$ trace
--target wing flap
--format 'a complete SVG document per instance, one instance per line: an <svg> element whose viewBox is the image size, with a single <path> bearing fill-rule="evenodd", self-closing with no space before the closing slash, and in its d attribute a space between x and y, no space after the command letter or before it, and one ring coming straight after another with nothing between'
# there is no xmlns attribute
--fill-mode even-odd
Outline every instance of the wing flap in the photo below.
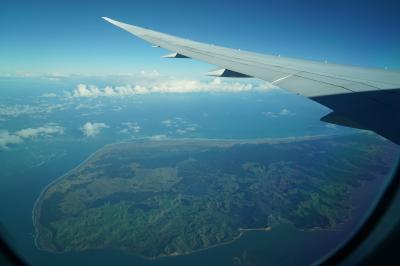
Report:
<svg viewBox="0 0 400 266"><path fill-rule="evenodd" d="M296 74L277 82L274 82L273 84L283 88L288 88L289 91L308 97L314 97L324 95L344 94L352 92L342 87L338 86L325 82L315 80L312 82L308 79L304 77L300 74Z"/></svg>

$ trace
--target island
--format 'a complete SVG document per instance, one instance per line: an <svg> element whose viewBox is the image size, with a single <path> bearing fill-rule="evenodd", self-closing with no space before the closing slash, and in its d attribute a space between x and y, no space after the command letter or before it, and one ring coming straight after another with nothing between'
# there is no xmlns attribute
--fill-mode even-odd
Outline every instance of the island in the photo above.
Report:
<svg viewBox="0 0 400 266"><path fill-rule="evenodd" d="M352 198L352 193L373 179L386 177L394 162L398 150L396 146L374 135L362 133L345 135L305 137L281 139L235 140L190 139L140 140L109 145L97 151L81 164L47 186L37 200L33 210L33 221L36 231L36 244L39 249L57 253L108 248L123 250L132 254L148 258L183 255L234 241L249 230L268 230L280 223L287 222L302 230L331 229L351 218L351 214L356 205Z"/></svg>

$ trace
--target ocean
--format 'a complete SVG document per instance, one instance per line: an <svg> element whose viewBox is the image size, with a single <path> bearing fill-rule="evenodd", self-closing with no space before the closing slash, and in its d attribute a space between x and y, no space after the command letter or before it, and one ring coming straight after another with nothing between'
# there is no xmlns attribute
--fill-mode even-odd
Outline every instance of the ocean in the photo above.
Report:
<svg viewBox="0 0 400 266"><path fill-rule="evenodd" d="M333 231L326 230L304 231L297 230L291 224L282 224L269 231L253 231L244 233L242 237L234 242L184 256L169 257L152 260L145 259L114 250L99 250L61 254L54 254L38 250L34 244L34 230L32 222L32 206L45 186L77 165L98 149L107 144L139 138L205 138L232 139L277 138L351 133L355 130L329 125L318 120L330 111L297 95L277 91L249 93L218 93L163 95L146 95L122 99L71 99L63 96L63 91L70 89L72 84L42 82L3 80L0 84L1 93L0 104L0 131L15 135L19 130L56 124L64 128L63 134L55 135L46 134L31 138L23 138L21 143L9 144L0 149L1 174L0 181L0 215L1 231L9 242L26 261L34 265L203 265L242 265L243 261L251 265L306 265L326 254L350 234L367 211L385 180L369 181L354 198L360 203L354 214L353 219ZM104 123L105 127L94 137L85 137L81 127L88 122ZM56 92L58 97L43 97L43 93ZM31 109L20 106L39 106L43 109ZM17 112L26 108L26 113Z"/></svg>

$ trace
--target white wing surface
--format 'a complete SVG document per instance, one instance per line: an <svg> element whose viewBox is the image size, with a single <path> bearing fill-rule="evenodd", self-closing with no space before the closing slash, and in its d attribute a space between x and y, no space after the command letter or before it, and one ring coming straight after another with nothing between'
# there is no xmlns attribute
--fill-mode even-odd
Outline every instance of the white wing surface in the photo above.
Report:
<svg viewBox="0 0 400 266"><path fill-rule="evenodd" d="M374 131L395 143L400 145L400 72L377 69L331 64L255 53L212 45L181 38L116 21L109 18L102 17L107 21L158 47L169 50L173 53L165 57L172 58L193 58L213 64L221 68L209 73L212 75L226 77L255 77L272 83L280 87L309 98L331 109L332 112L320 119L330 123Z"/></svg>

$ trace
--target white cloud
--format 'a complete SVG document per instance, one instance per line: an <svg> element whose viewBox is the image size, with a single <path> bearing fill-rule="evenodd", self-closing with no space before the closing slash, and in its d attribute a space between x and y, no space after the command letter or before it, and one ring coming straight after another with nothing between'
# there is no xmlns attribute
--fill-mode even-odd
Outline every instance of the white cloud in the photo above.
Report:
<svg viewBox="0 0 400 266"><path fill-rule="evenodd" d="M160 123L169 128L178 128L186 125L188 122L183 119L179 117L174 117L172 118L161 121L162 122Z"/></svg>
<svg viewBox="0 0 400 266"><path fill-rule="evenodd" d="M154 140L163 140L167 138L167 135L163 134L157 134L159 135L154 135L149 137L149 139Z"/></svg>
<svg viewBox="0 0 400 266"><path fill-rule="evenodd" d="M13 117L20 116L18 115L30 114L39 113L40 111L38 108L27 105L15 105L13 106L0 106L0 116Z"/></svg>
<svg viewBox="0 0 400 266"><path fill-rule="evenodd" d="M140 75L144 77L156 77L160 76L160 73L156 70L148 71L142 70L141 72L140 70Z"/></svg>
<svg viewBox="0 0 400 266"><path fill-rule="evenodd" d="M109 128L109 126L104 123L96 123L86 122L81 128L81 129L83 133L86 137L93 137L99 134L101 130L105 128Z"/></svg>
<svg viewBox="0 0 400 266"><path fill-rule="evenodd" d="M120 106L114 106L112 110L116 112L119 112L123 110L124 109Z"/></svg>
<svg viewBox="0 0 400 266"><path fill-rule="evenodd" d="M18 104L11 106L0 106L0 116L7 117L17 117L23 115L34 115L47 114L57 110L62 110L66 109L66 105L64 104L56 104L40 103L42 104L34 105L22 105Z"/></svg>
<svg viewBox="0 0 400 266"><path fill-rule="evenodd" d="M187 127L189 128L177 129L176 132L177 134L182 135L187 133L192 132L196 130L196 128L191 127Z"/></svg>
<svg viewBox="0 0 400 266"><path fill-rule="evenodd" d="M23 142L23 140L21 137L11 134L7 131L0 131L0 149L7 149L9 145L11 145L18 144Z"/></svg>
<svg viewBox="0 0 400 266"><path fill-rule="evenodd" d="M184 79L176 80L178 79L159 80L143 85L133 85L117 86L113 87L109 86L102 88L93 85L79 84L69 95L73 97L88 97L92 98L99 97L122 97L147 94L156 93L185 93L208 92L233 92L256 91L267 91L277 89L277 87L269 83L256 84L248 82L248 83L233 81L225 81L220 78L216 78L208 82L188 79Z"/></svg>
<svg viewBox="0 0 400 266"><path fill-rule="evenodd" d="M7 149L9 145L13 145L23 143L25 139L32 139L40 137L48 137L57 134L64 134L64 128L55 124L47 124L41 127L33 128L28 128L24 129L11 133L8 131L0 131L0 149Z"/></svg>
<svg viewBox="0 0 400 266"><path fill-rule="evenodd" d="M69 74L58 72L54 72L52 73L48 73L46 76L46 77L51 78L67 78L71 75Z"/></svg>
<svg viewBox="0 0 400 266"><path fill-rule="evenodd" d="M134 133L139 133L141 130L142 129L137 122L126 122L121 124L128 128L126 128L120 131L123 133L133 132Z"/></svg>
<svg viewBox="0 0 400 266"><path fill-rule="evenodd" d="M89 87L87 85L83 84L78 84L76 89L73 91L72 95L75 97L95 97L99 96L100 92L101 91L97 88L93 86Z"/></svg>
<svg viewBox="0 0 400 266"><path fill-rule="evenodd" d="M71 76L72 75L64 73L56 72L51 73L35 72L30 72L16 71L14 72L4 73L0 73L0 77L4 77L21 78L32 78L43 79L56 80L65 79Z"/></svg>
<svg viewBox="0 0 400 266"><path fill-rule="evenodd" d="M194 124L192 124L182 128L178 128L176 131L177 134L182 135L192 132L196 131L198 129L198 125Z"/></svg>
<svg viewBox="0 0 400 266"><path fill-rule="evenodd" d="M172 120L168 119L166 120L165 120L161 122L164 126L169 127L173 126L175 124Z"/></svg>
<svg viewBox="0 0 400 266"><path fill-rule="evenodd" d="M182 135L186 134L188 132L184 129L177 129L176 132L177 134Z"/></svg>
<svg viewBox="0 0 400 266"><path fill-rule="evenodd" d="M162 124L166 127L175 130L175 134L176 133L179 135L183 135L192 132L196 131L199 127L199 125L192 123L187 122L187 121L182 118L178 117L173 117L175 118L168 119L161 121L161 125ZM171 134L174 131L170 131Z"/></svg>
<svg viewBox="0 0 400 266"><path fill-rule="evenodd" d="M92 105L84 104L79 104L77 105L76 105L74 109L76 110L85 109L93 109L97 108Z"/></svg>
<svg viewBox="0 0 400 266"><path fill-rule="evenodd" d="M328 123L329 124L324 125L328 128L333 129L337 129L337 125Z"/></svg>
<svg viewBox="0 0 400 266"><path fill-rule="evenodd" d="M267 117L276 118L282 116L293 116L296 114L288 109L284 108L279 111L277 112L262 112L263 115Z"/></svg>
<svg viewBox="0 0 400 266"><path fill-rule="evenodd" d="M198 126L193 124L191 125L190 126L185 128L186 131L196 131Z"/></svg>
<svg viewBox="0 0 400 266"><path fill-rule="evenodd" d="M18 131L14 134L22 138L35 138L39 136L49 136L55 134L64 134L64 128L60 126L49 124L44 126L36 128L27 128Z"/></svg>
<svg viewBox="0 0 400 266"><path fill-rule="evenodd" d="M278 114L282 116L290 115L294 115L294 113L285 108L281 110Z"/></svg>
<svg viewBox="0 0 400 266"><path fill-rule="evenodd" d="M263 115L269 117L276 118L278 115L276 113L272 112L262 112Z"/></svg>

